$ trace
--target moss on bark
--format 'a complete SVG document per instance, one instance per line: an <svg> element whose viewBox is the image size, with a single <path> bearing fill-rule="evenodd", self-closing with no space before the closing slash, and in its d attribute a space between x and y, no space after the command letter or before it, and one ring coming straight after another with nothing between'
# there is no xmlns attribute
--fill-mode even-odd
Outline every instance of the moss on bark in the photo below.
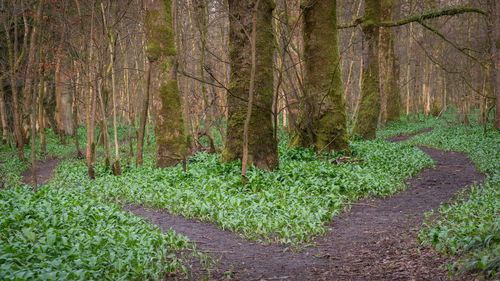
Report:
<svg viewBox="0 0 500 281"><path fill-rule="evenodd" d="M153 95L157 103L159 109L157 113L155 126L157 167L163 167L174 166L182 160L187 150L188 144L182 116L180 97L176 76L176 54L174 37L172 25L171 6L170 0L156 1L148 2L145 24L145 28L148 39L147 56L151 63L153 63L153 71L161 82L159 89L152 89Z"/></svg>
<svg viewBox="0 0 500 281"><path fill-rule="evenodd" d="M364 59L362 83L362 88L359 106L359 110L353 130L353 134L359 135L365 139L372 139L376 137L375 133L376 131L380 109L380 90L378 53L379 35L379 30L378 23L380 22L381 6L380 0L365 0L365 10L363 18L362 29L364 37L363 52Z"/></svg>
<svg viewBox="0 0 500 281"><path fill-rule="evenodd" d="M304 9L304 29L303 27L305 65L304 78L305 92L300 104L298 120L299 124L292 142L292 146L309 146L314 145L317 151L348 150L349 144L347 135L345 102L343 97L342 80L340 65L340 58L338 46L336 5L336 1L320 0L302 4Z"/></svg>
<svg viewBox="0 0 500 281"><path fill-rule="evenodd" d="M384 124L390 121L400 121L401 99L399 93L398 83L397 60L394 50L394 37L392 28L380 28L380 78L382 95L385 96L385 111L382 117ZM382 0L381 15L383 21L392 21L394 12L394 0Z"/></svg>
<svg viewBox="0 0 500 281"><path fill-rule="evenodd" d="M271 170L278 166L277 142L273 135L272 112L273 88L273 75L274 35L272 25L272 12L274 8L274 1L261 1L257 10L256 47L256 63L254 103L248 130L249 141L248 146L248 162L253 164L257 167ZM230 17L230 39L229 56L231 64L229 91L227 100L228 108L227 136L221 159L224 162L234 161L242 158L243 148L243 128L246 117L251 65L251 45L245 31L250 33L252 29L252 16L256 0L249 1L243 0L228 0Z"/></svg>
<svg viewBox="0 0 500 281"><path fill-rule="evenodd" d="M175 165L181 161L187 150L187 141L184 129L181 106L180 97L177 80L169 80L169 81L162 83L158 95L160 102L160 106L155 127L156 140L157 158L157 165L160 167L166 167Z"/></svg>

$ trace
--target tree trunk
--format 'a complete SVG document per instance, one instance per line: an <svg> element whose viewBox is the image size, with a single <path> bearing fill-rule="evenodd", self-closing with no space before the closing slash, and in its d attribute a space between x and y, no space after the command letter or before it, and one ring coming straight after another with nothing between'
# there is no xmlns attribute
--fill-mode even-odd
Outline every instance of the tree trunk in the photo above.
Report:
<svg viewBox="0 0 500 281"><path fill-rule="evenodd" d="M160 88L155 90L154 98L158 105L158 114L154 128L156 136L156 158L158 167L164 167L173 166L182 161L187 153L188 145L182 114L180 97L177 80L177 69L178 65L176 57L175 38L173 32L173 21L171 5L171 1L157 1L159 0L148 3L145 27L148 39L147 56L149 60L155 68L154 71L160 82Z"/></svg>
<svg viewBox="0 0 500 281"><path fill-rule="evenodd" d="M363 50L364 63L363 70L363 82L358 115L353 130L353 134L357 134L366 139L372 139L376 137L376 131L380 107L380 88L378 55L379 33L378 23L380 22L381 6L380 0L365 0L365 5L364 20L362 24L362 30L364 35Z"/></svg>
<svg viewBox="0 0 500 281"><path fill-rule="evenodd" d="M408 51L407 55L408 61L407 60L406 90L406 118L408 122L409 120L410 108L411 99L410 101L410 88L411 84L410 82L411 64L412 44L413 24L411 23L409 24L408 35Z"/></svg>
<svg viewBox="0 0 500 281"><path fill-rule="evenodd" d="M95 124L96 102L96 93L97 89L92 89L92 78L93 80L92 69L89 63L87 66L88 79L89 79L87 87L88 87L88 93L86 101L87 144L86 149L86 159L88 170L88 174L90 179L95 179L94 161L95 149L95 143L94 130ZM88 57L89 61L92 61L93 55L93 48L92 44L94 24L94 6L92 3L91 29L89 39L89 55Z"/></svg>
<svg viewBox="0 0 500 281"><path fill-rule="evenodd" d="M146 90L144 94L142 106L139 126L139 130L137 138L136 166L141 166L143 163L143 152L144 142L145 128L148 114L149 100L151 84L151 80L152 62L149 62L146 77Z"/></svg>
<svg viewBox="0 0 500 281"><path fill-rule="evenodd" d="M3 82L3 78L1 76L0 78L0 117L2 128L2 143L5 144L7 143L8 129L7 119L4 96Z"/></svg>
<svg viewBox="0 0 500 281"><path fill-rule="evenodd" d="M22 125L21 114L22 114L16 82L16 74L20 63L24 56L26 49L28 38L28 25L26 15L26 13L23 13L23 20L25 28L23 44L21 51L21 54L18 54L18 40L17 17L14 13L13 23L14 21L14 32L13 37L14 43L11 42L10 27L6 22L3 23L6 36L9 64L9 73L14 109L14 133L16 141L16 146L18 150L18 155L20 159L24 160L24 150L23 152L24 143L22 131Z"/></svg>
<svg viewBox="0 0 500 281"><path fill-rule="evenodd" d="M246 179L245 177L247 168L248 160L248 130L251 118L251 114L253 105L254 93L255 82L256 64L256 49L257 17L260 0L257 0L255 4L252 19L251 40L250 38L251 50L251 68L249 86L249 90L247 112L244 124L243 135L243 144L242 167L241 174L242 180L246 185ZM277 126L277 124L274 125Z"/></svg>
<svg viewBox="0 0 500 281"><path fill-rule="evenodd" d="M495 0L487 0L488 12L488 16L487 25L490 56L489 79L489 86L492 97L495 97L495 104L496 108L495 115L495 128L500 130L500 29L500 15L498 11L500 4Z"/></svg>
<svg viewBox="0 0 500 281"><path fill-rule="evenodd" d="M112 94L112 106L114 137L115 156L115 160L112 164L112 171L115 176L121 175L121 168L120 161L118 137L117 126L117 116L116 109L117 105L116 98L117 92L116 94L115 71L115 39L110 28L108 24L103 2L101 2L101 9L102 11L104 28L108 36L108 46L110 54L110 63Z"/></svg>
<svg viewBox="0 0 500 281"><path fill-rule="evenodd" d="M277 140L273 137L272 111L273 99L273 73L274 37L272 22L272 15L274 7L274 2L270 0L265 0L258 7L256 23L256 38L255 42L256 56L255 89L254 103L248 128L248 163L252 163L259 168L271 170L278 166ZM252 29L252 10L255 6L256 1L229 0L230 40L229 46L230 51L229 58L231 64L228 103L227 137L221 160L225 162L235 161L242 158L243 150L243 130L248 107L247 101L249 90L251 66L251 47L249 33Z"/></svg>
<svg viewBox="0 0 500 281"><path fill-rule="evenodd" d="M307 147L314 145L317 152L336 150L337 151L348 150L349 146L346 125L346 116L342 77L340 66L340 57L338 47L336 1L320 0L310 2L304 8L304 55L305 59L304 76L304 82L305 92L300 105L297 133L292 144Z"/></svg>
<svg viewBox="0 0 500 281"><path fill-rule="evenodd" d="M382 117L383 123L385 124L389 121L399 121L400 117L401 99L399 94L398 79L398 67L394 50L394 32L392 28L382 28L380 30L380 79L381 87L380 87L384 97L384 113ZM394 0L382 0L381 13L383 21L392 21L394 13Z"/></svg>

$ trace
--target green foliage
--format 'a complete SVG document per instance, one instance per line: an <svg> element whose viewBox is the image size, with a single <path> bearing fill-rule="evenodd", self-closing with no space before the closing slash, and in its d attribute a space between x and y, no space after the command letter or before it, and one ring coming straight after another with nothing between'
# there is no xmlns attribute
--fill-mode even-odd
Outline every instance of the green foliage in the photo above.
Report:
<svg viewBox="0 0 500 281"><path fill-rule="evenodd" d="M28 167L27 163L19 159L16 150L11 148L7 144L2 144L0 147L0 187L10 188L18 186L22 184L22 179L20 175L23 171L27 169Z"/></svg>
<svg viewBox="0 0 500 281"><path fill-rule="evenodd" d="M378 139L385 139L401 135L407 135L411 134L416 133L425 129L434 127L442 124L444 120L436 118L429 118L424 121L414 122L416 121L406 121L406 117L402 115L401 121L395 122L388 122L387 126L378 129L376 133Z"/></svg>
<svg viewBox="0 0 500 281"><path fill-rule="evenodd" d="M156 227L139 218L123 212L117 204L103 201L95 198L80 188L66 189L54 189L47 186L41 186L38 193L33 193L31 188L26 186L14 188L0 192L0 279L5 280L140 280L152 279L158 280L174 270L185 269L173 253L188 246L186 238L170 232L163 233Z"/></svg>
<svg viewBox="0 0 500 281"><path fill-rule="evenodd" d="M405 144L397 144L375 140L371 141L351 143L352 153L357 157L365 159L363 163L334 165L322 160L311 149L297 148L286 151L284 143L280 147L280 168L272 172L251 167L247 172L248 184L244 186L241 181L239 162L227 163L219 163L219 155L198 154L190 159L187 166L187 172L183 172L180 165L172 168L158 169L146 158L144 166L137 168L125 166L121 177L114 177L99 164L96 168L98 178L93 181L88 180L85 163L74 161L67 161L59 166L53 184L60 187L79 186L95 196L125 203L143 204L147 206L164 208L172 212L217 223L221 228L243 233L247 238L288 243L296 243L308 241L312 235L325 233L324 224L346 207L346 201L369 196L388 196L403 188L403 180L418 172L424 167L432 164L432 160L424 153L412 146Z"/></svg>
<svg viewBox="0 0 500 281"><path fill-rule="evenodd" d="M451 204L443 204L436 215L430 214L420 235L421 239L433 245L440 251L454 255L460 255L462 261L454 265L459 267L459 272L475 271L486 275L495 276L500 270L500 140L500 133L496 131L490 131L487 137L483 137L483 130L480 125L474 124L472 128L468 129L468 135L464 126L454 127L443 126L435 128L432 132L416 136L409 141L413 143L441 148L447 150L454 150L468 153L470 158L475 162L479 170L487 175L486 180L479 186L472 186L460 193Z"/></svg>
<svg viewBox="0 0 500 281"><path fill-rule="evenodd" d="M0 144L0 187L11 188L22 185L21 173L30 167L30 162L26 162L19 159L17 155L17 150L5 144ZM46 129L46 154L41 153L40 137L37 134L36 141L36 161L44 161L51 158L57 157L62 159L76 157L75 141L73 136L66 136L66 144L62 144L58 135L57 135L50 129ZM86 128L80 127L78 130L78 137L80 146L80 150L84 151L86 146ZM122 141L128 138L128 127L118 127L118 140ZM31 160L31 145L24 146L24 156ZM103 153L104 149L102 146L98 146L97 153ZM99 127L96 127L96 135L100 134ZM109 138L113 146L114 144L114 138ZM108 128L110 134L114 129Z"/></svg>

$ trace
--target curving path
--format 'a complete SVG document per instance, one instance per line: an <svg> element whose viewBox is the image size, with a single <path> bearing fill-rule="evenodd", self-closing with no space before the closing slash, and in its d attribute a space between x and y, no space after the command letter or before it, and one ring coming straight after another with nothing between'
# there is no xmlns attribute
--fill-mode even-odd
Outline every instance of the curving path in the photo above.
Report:
<svg viewBox="0 0 500 281"><path fill-rule="evenodd" d="M314 244L301 250L291 249L284 245L267 245L241 238L236 233L221 230L214 224L192 220L160 210L155 210L133 205L125 205L124 209L143 217L160 226L164 231L171 229L190 238L197 245L197 249L207 253L218 260L217 265L210 269L210 280L235 280L444 280L448 278L446 269L441 266L449 260L431 248L419 245L415 228L421 224L425 212L438 208L441 202L447 202L461 189L476 182L481 182L485 176L475 171L473 164L465 154L424 147L419 147L436 162L436 167L425 169L417 176L407 181L407 190L387 198L353 202L350 212L334 217L326 234L315 239ZM37 163L37 174L42 177L41 183L50 178L58 160L52 160L45 163ZM173 278L197 280L207 274L195 260L189 276L180 275L167 277L168 280ZM391 138L392 141L402 141L414 135ZM30 178L24 177L25 182L29 184Z"/></svg>
<svg viewBox="0 0 500 281"><path fill-rule="evenodd" d="M436 166L424 170L417 176L407 181L407 190L387 198L354 202L350 211L334 218L325 235L316 238L313 245L297 251L289 248L285 245L265 245L241 238L233 232L220 230L215 224L189 220L177 215L173 215L161 210L155 210L133 205L127 205L123 207L137 215L145 217L165 230L171 229L188 237L197 244L198 249L207 253L219 260L218 267L211 270L210 280L225 280L230 273L230 280L448 280L447 270L441 266L449 260L431 248L419 245L415 228L420 225L424 218L424 213L439 207L442 202L446 202L453 198L456 192L469 185L482 181L484 176L476 171L473 164L465 154L424 147L419 147L436 162ZM192 276L176 276L180 278L196 280L204 273L195 265ZM390 141L402 141L412 136L393 137Z"/></svg>

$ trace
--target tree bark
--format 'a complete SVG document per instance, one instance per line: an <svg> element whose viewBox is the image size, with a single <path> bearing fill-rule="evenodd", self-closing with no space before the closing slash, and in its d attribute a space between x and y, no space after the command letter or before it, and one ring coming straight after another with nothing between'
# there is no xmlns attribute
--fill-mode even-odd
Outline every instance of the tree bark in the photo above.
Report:
<svg viewBox="0 0 500 281"><path fill-rule="evenodd" d="M500 15L498 11L500 4L495 0L488 0L487 3L488 9L488 13L487 28L489 45L490 55L489 80L489 85L491 96L495 97L495 105L496 109L495 114L495 128L500 130L500 29Z"/></svg>
<svg viewBox="0 0 500 281"><path fill-rule="evenodd" d="M95 124L96 102L96 93L97 89L92 89L93 79L92 70L90 64L88 64L87 67L88 79L89 79L87 87L88 87L88 93L86 103L87 140L86 153L86 159L88 170L88 174L90 179L95 179L94 161L95 151L95 139L94 132ZM94 5L92 2L91 29L89 39L89 57L88 55L89 62L93 60L93 48L92 44L94 24Z"/></svg>
<svg viewBox="0 0 500 281"><path fill-rule="evenodd" d="M254 8L252 20L251 39L250 38L251 50L251 68L249 86L248 102L246 118L245 119L243 133L243 144L242 167L241 174L243 183L246 183L246 178L245 178L248 162L248 130L251 118L251 114L253 105L254 93L255 82L256 64L256 46L257 20L257 16L260 0L257 0ZM274 125L277 126L277 124Z"/></svg>
<svg viewBox="0 0 500 281"><path fill-rule="evenodd" d="M408 33L408 51L407 55L408 59L407 63L406 88L406 118L408 122L409 120L410 108L411 99L410 101L410 88L411 84L410 81L411 65L412 45L413 24L411 23L409 24Z"/></svg>
<svg viewBox="0 0 500 281"><path fill-rule="evenodd" d="M305 92L300 104L298 120L298 127L292 145L308 147L314 145L317 152L336 150L336 151L349 150L349 145L346 126L346 115L342 76L340 66L340 56L338 46L336 1L319 0L317 1L310 1L303 5L304 13L304 26L303 30L305 63L304 72L304 82Z"/></svg>
<svg viewBox="0 0 500 281"><path fill-rule="evenodd" d="M380 73L381 91L384 97L384 113L382 116L382 120L384 124L390 121L399 121L400 117L401 99L399 94L398 79L398 67L394 47L394 33L392 28L382 28L380 30L380 65L381 71ZM394 0L382 0L381 11L382 12L381 16L383 21L392 21L394 13Z"/></svg>
<svg viewBox="0 0 500 281"><path fill-rule="evenodd" d="M14 110L14 133L16 141L16 146L18 150L18 155L20 159L24 160L24 150L23 152L24 143L22 131L22 119L21 121L22 110L19 99L19 95L16 83L16 75L19 65L25 55L28 38L28 24L26 16L26 13L23 13L24 31L23 43L21 51L21 54L18 54L18 41L17 18L15 13L13 17L14 27L14 32L13 37L14 43L11 42L10 26L10 22L4 22L4 26L6 37L9 61L9 75L10 79Z"/></svg>
<svg viewBox="0 0 500 281"><path fill-rule="evenodd" d="M4 78L0 77L0 116L2 128L2 143L5 144L7 143L8 129L6 108L5 107L4 91L3 86L3 79Z"/></svg>
<svg viewBox="0 0 500 281"><path fill-rule="evenodd" d="M273 95L273 72L274 36L272 24L272 15L274 7L274 2L270 0L265 0L258 7L256 23L256 38L255 42L256 56L255 89L254 103L248 128L249 139L248 144L248 163L252 163L257 167L264 169L271 170L278 166L277 140L273 137L272 111ZM251 60L250 33L252 29L252 10L255 6L256 1L229 0L230 40L229 46L230 51L229 58L231 64L228 103L227 136L221 160L225 162L235 161L242 158L243 150L243 130L248 107L247 101L250 83Z"/></svg>
<svg viewBox="0 0 500 281"><path fill-rule="evenodd" d="M175 38L173 31L173 19L171 5L171 1L157 1L148 2L145 27L148 39L147 56L150 62L153 62L154 72L160 82L160 88L155 90L154 98L158 105L158 110L154 127L156 138L156 165L161 168L175 165L184 159L188 149L188 143L184 126L184 121L182 115L181 103L177 80L177 72L178 64L176 56Z"/></svg>
<svg viewBox="0 0 500 281"><path fill-rule="evenodd" d="M143 152L144 142L145 128L148 114L149 100L151 84L151 77L152 65L151 67L152 62L149 62L146 77L146 90L144 94L142 106L139 126L139 130L137 138L136 164L136 166L142 166L143 162Z"/></svg>
<svg viewBox="0 0 500 281"><path fill-rule="evenodd" d="M353 130L353 134L359 135L365 139L372 139L376 137L376 131L380 107L380 88L378 54L379 36L379 27L381 11L381 4L380 0L366 0L365 5L364 20L362 24L362 29L364 37L363 48L364 65L363 68L363 82L358 115Z"/></svg>

